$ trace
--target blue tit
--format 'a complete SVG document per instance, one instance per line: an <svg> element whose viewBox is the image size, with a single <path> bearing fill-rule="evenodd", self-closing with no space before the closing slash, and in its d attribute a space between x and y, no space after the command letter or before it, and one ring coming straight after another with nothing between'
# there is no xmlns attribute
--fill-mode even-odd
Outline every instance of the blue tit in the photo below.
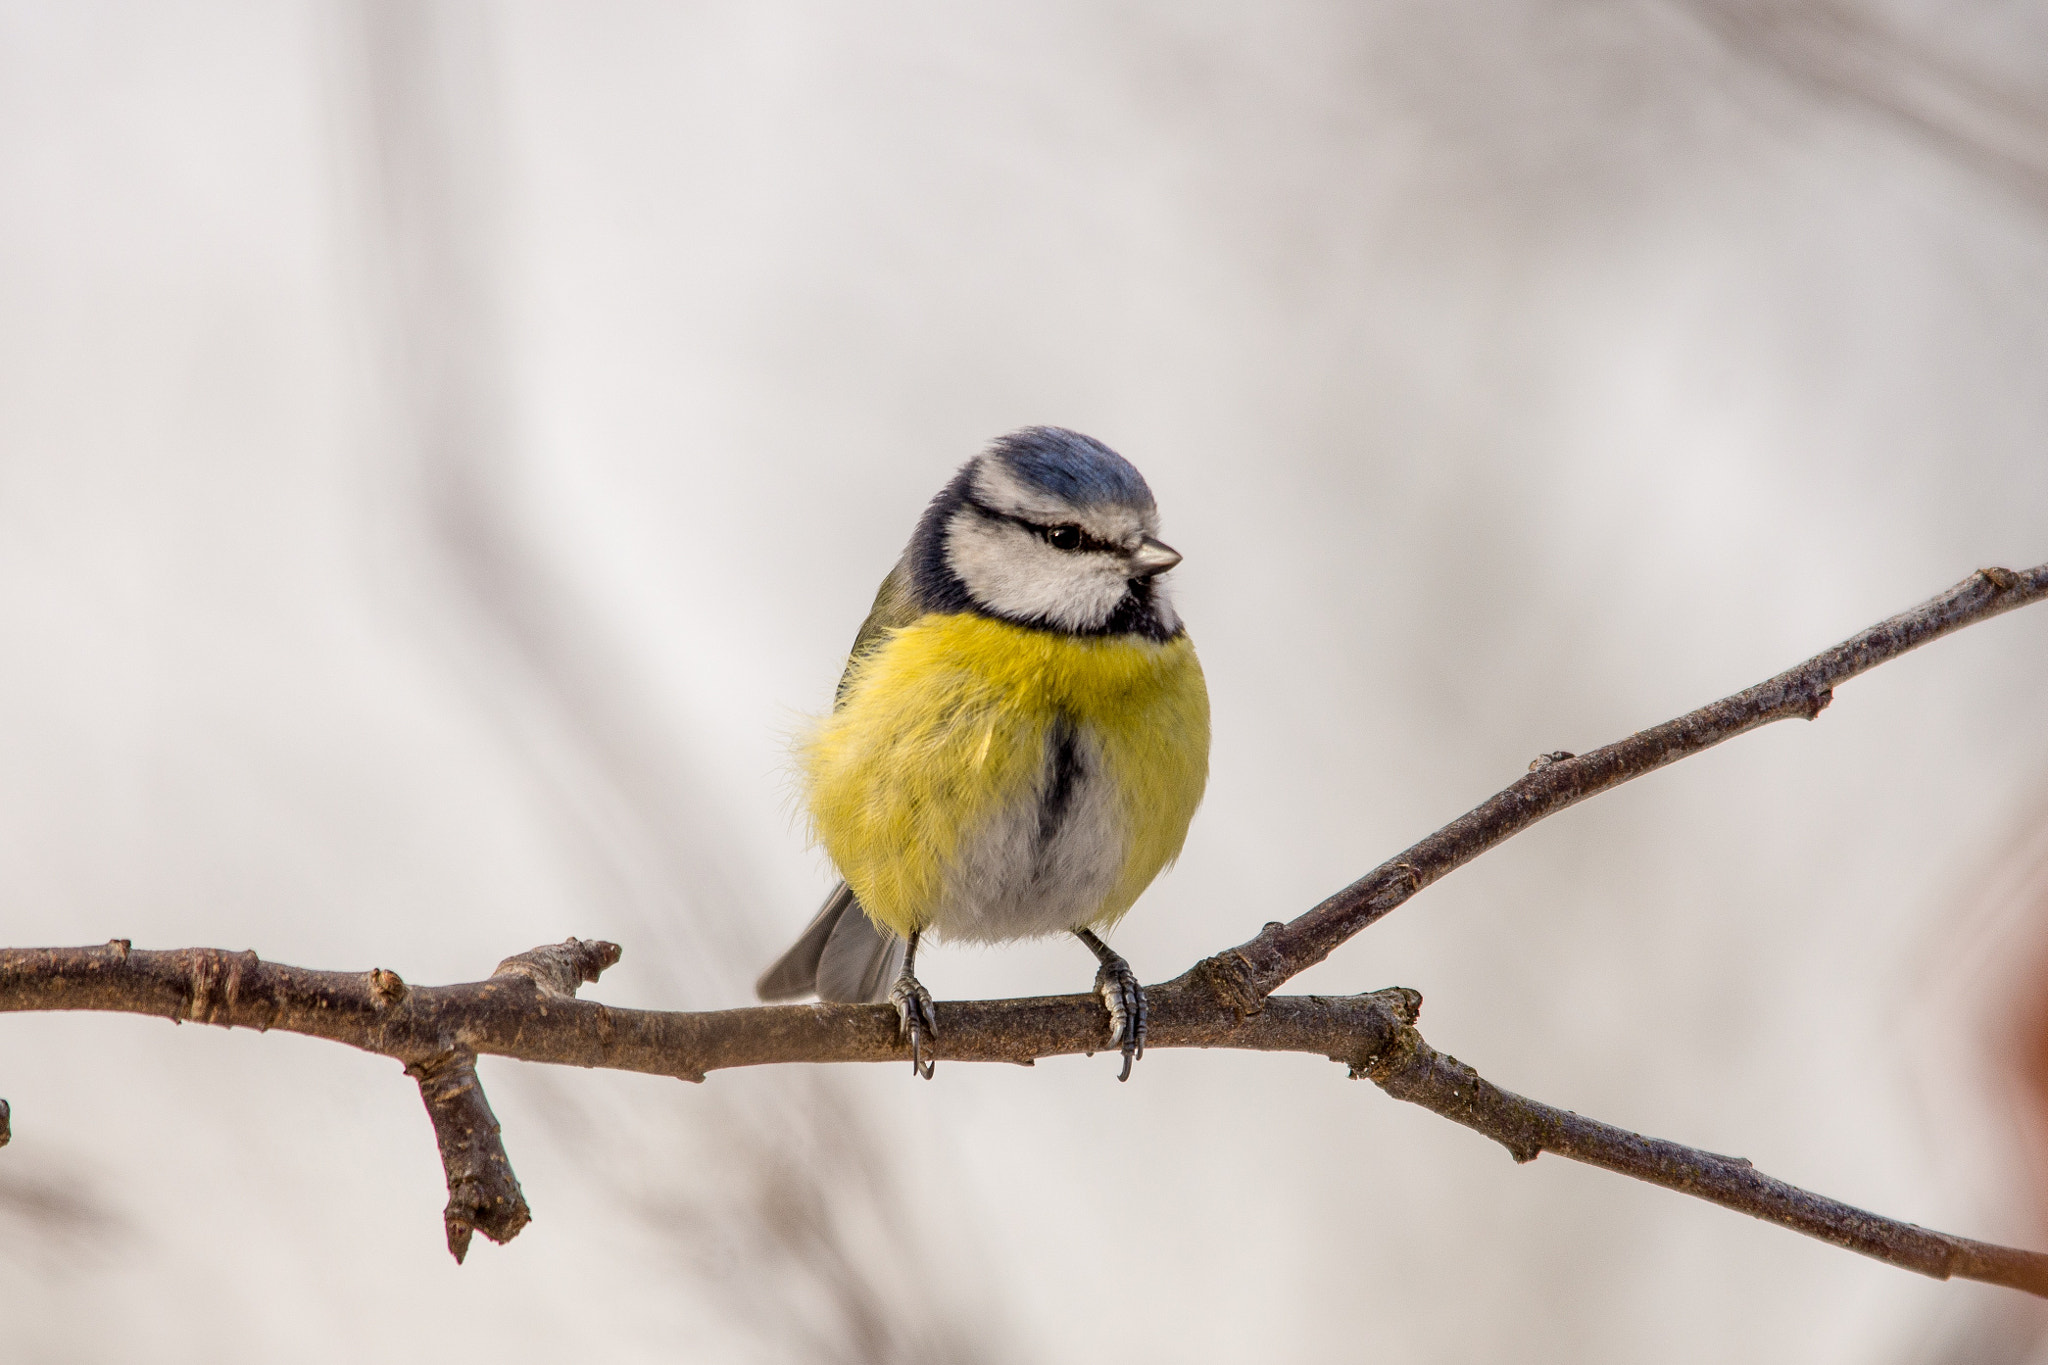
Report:
<svg viewBox="0 0 2048 1365"><path fill-rule="evenodd" d="M1206 785L1210 727L1207 689L1193 646L1160 578L1183 557L1159 540L1156 501L1139 471L1099 441L1061 428L1033 427L1002 438L963 466L927 507L856 637L831 710L797 746L809 824L843 878L808 928L756 985L762 1000L893 1001L919 1075L932 1075L921 1048L938 1030L932 999L913 972L921 937L986 943L1072 933L1101 963L1094 985L1110 1013L1110 1045L1124 1052L1123 1080L1143 1048L1147 1010L1136 974L1097 934L1113 926L1180 849Z"/></svg>

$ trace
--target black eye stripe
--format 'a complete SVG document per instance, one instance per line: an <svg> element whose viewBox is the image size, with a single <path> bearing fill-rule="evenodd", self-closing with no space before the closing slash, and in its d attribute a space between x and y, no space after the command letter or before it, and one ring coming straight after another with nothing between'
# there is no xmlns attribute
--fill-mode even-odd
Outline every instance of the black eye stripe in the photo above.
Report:
<svg viewBox="0 0 2048 1365"><path fill-rule="evenodd" d="M1059 547L1071 552L1082 550L1121 553L1121 547L1095 538L1084 529L1071 523L1048 525L1038 523L1017 515L1000 511L971 496L964 499L965 504L989 519L1009 522L1028 530L1049 544L1054 544L1051 538L1054 532L1071 530L1078 538L1077 543L1071 546Z"/></svg>

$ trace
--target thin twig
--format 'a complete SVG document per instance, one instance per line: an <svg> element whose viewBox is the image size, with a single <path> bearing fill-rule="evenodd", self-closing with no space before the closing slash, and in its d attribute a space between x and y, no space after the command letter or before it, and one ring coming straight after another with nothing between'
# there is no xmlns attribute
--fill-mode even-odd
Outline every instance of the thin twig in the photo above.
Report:
<svg viewBox="0 0 2048 1365"><path fill-rule="evenodd" d="M1529 1162L1546 1151L1687 1194L1938 1280L1956 1277L1990 1282L2048 1298L2048 1255L1971 1240L1878 1215L1802 1189L1758 1172L1747 1159L1719 1155L1638 1134L1499 1089L1465 1064L1430 1047L1412 1025L1401 1026L1392 1047L1353 1069L1398 1099L1419 1105L1499 1142L1517 1162Z"/></svg>
<svg viewBox="0 0 2048 1365"><path fill-rule="evenodd" d="M1923 605L1899 614L1764 682L1626 739L1580 755L1544 754L1511 786L1290 922L1268 924L1254 939L1200 962L1181 981L1202 983L1230 1007L1254 1013L1264 997L1445 875L1544 818L1621 784L1761 726L1787 718L1817 718L1841 683L1942 635L2048 596L2048 563L2023 572L1988 567Z"/></svg>
<svg viewBox="0 0 2048 1365"><path fill-rule="evenodd" d="M450 1194L443 1218L449 1250L459 1264L465 1259L473 1231L481 1231L494 1242L506 1243L530 1221L531 1215L504 1149L500 1129L475 1072L475 1053L453 1047L436 1058L408 1065L405 1071L417 1081L435 1131Z"/></svg>

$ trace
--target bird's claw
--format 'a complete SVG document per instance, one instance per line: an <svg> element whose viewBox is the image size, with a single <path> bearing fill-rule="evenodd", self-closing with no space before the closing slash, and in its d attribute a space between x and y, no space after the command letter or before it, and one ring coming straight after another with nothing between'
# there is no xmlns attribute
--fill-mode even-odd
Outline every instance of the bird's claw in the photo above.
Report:
<svg viewBox="0 0 2048 1365"><path fill-rule="evenodd" d="M1110 1045L1121 1049L1124 1061L1118 1081L1128 1081L1134 1061L1143 1057L1149 1009L1144 992L1133 970L1121 957L1113 956L1111 960L1104 962L1095 978L1095 991L1102 998L1110 1017Z"/></svg>
<svg viewBox="0 0 2048 1365"><path fill-rule="evenodd" d="M894 984L888 997L899 1014L899 1037L907 1039L911 1051L914 1073L927 1080L933 1079L935 1062L925 1060L922 1053L923 1041L937 1034L935 1008L931 995L915 977L906 972Z"/></svg>

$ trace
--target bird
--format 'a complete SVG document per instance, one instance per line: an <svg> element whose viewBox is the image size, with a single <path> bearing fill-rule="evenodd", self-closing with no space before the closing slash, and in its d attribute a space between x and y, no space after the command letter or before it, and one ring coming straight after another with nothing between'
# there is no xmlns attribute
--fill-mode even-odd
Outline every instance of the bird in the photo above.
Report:
<svg viewBox="0 0 2048 1365"><path fill-rule="evenodd" d="M829 711L797 740L794 754L810 829L841 877L808 927L756 983L762 1001L893 1002L916 1075L934 1075L923 1048L938 1035L937 1009L915 972L916 950L926 937L981 944L1071 934L1099 961L1094 987L1109 1015L1109 1046L1123 1053L1122 1081L1143 1054L1149 1011L1136 973L1102 938L1180 852L1207 785L1211 711L1202 667L1162 578L1183 556L1160 539L1157 503L1140 471L1102 442L1063 427L1033 426L1002 436L965 463L927 505L856 636Z"/></svg>

